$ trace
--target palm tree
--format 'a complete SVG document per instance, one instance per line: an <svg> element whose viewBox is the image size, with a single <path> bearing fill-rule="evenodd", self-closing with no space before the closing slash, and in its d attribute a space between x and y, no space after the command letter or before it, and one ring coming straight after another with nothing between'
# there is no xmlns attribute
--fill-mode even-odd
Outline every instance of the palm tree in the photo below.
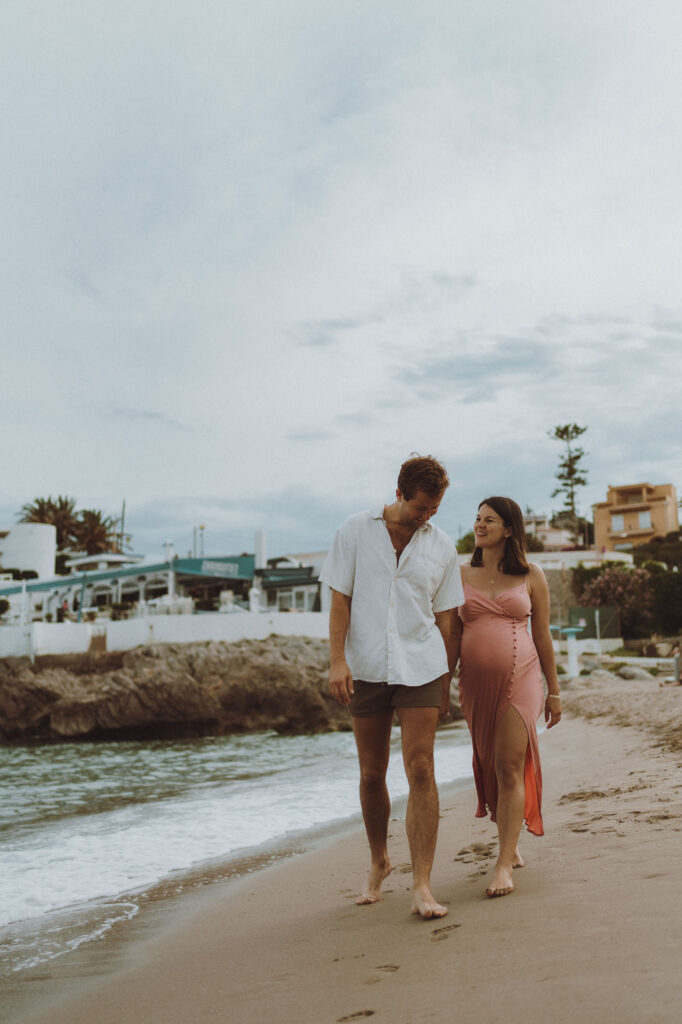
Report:
<svg viewBox="0 0 682 1024"><path fill-rule="evenodd" d="M58 551L68 547L75 538L77 519L75 511L76 500L69 497L60 495L54 501L50 496L46 499L36 498L32 503L28 503L22 506L18 522L25 523L41 523L54 525L56 529L56 541Z"/></svg>
<svg viewBox="0 0 682 1024"><path fill-rule="evenodd" d="M74 532L76 541L80 549L85 551L89 555L118 550L116 531L116 522L113 518L105 516L100 510L89 509L81 511L77 520Z"/></svg>

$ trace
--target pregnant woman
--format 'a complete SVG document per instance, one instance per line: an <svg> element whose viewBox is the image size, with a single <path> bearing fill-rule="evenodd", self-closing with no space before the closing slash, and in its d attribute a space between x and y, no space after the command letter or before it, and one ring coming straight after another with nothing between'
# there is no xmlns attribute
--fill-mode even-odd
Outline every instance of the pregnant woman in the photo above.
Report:
<svg viewBox="0 0 682 1024"><path fill-rule="evenodd" d="M561 719L561 703L549 623L549 595L546 579L540 567L527 562L525 554L525 531L521 509L509 497L486 497L479 507L474 526L475 549L469 566L462 567L466 603L458 610L462 632L460 663L460 703L472 736L474 777L478 796L477 817L484 817L487 808L499 831L499 853L492 881L485 893L492 898L513 892L512 868L524 865L517 845L524 818L530 832L543 835L541 809L542 781L536 723L543 710L549 728ZM543 672L549 693L544 697L542 681ZM530 615L531 635L526 629Z"/></svg>

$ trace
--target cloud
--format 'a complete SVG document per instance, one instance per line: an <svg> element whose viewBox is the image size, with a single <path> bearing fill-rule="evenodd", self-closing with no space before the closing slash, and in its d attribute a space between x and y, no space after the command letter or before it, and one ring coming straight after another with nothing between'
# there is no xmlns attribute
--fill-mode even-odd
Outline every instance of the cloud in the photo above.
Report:
<svg viewBox="0 0 682 1024"><path fill-rule="evenodd" d="M121 408L113 408L109 414L112 419L119 420L134 424L144 423L155 424L163 426L169 426L175 429L191 432L192 428L178 420L161 413L156 412L152 410Z"/></svg>
<svg viewBox="0 0 682 1024"><path fill-rule="evenodd" d="M319 443L337 436L335 432L328 430L319 430L311 429L306 431L293 432L288 435L289 439L293 441L302 442Z"/></svg>
<svg viewBox="0 0 682 1024"><path fill-rule="evenodd" d="M10 510L40 494L72 492L85 507L144 509L135 543L154 546L165 531L187 537L206 503L228 550L238 543L229 530L274 521L281 546L305 548L304 534L331 536L340 515L393 492L398 464L414 449L444 456L456 482L439 516L456 530L484 491L509 489L525 504L549 508L557 450L546 434L556 422L584 422L590 471L585 501L603 498L606 483L643 475L679 481L681 334L679 253L682 66L674 42L680 7L671 0L647 8L616 3L557 5L384 0L364 6L299 0L282 5L206 1L201 15L181 0L124 0L103 12L80 0L63 9L29 2L5 6L0 41L0 86L9 99L0 160L4 327L2 432L13 440L3 450L3 487Z"/></svg>

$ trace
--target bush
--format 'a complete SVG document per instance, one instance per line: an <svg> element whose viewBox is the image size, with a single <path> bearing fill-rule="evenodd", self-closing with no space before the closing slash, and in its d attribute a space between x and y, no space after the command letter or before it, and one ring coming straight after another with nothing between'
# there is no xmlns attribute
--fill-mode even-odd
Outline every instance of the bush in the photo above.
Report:
<svg viewBox="0 0 682 1024"><path fill-rule="evenodd" d="M614 605L619 609L622 635L627 638L649 636L654 624L653 606L653 578L645 569L629 569L612 563L601 569L598 575L585 584L582 592L581 603L587 606L598 607L602 605Z"/></svg>
<svg viewBox="0 0 682 1024"><path fill-rule="evenodd" d="M682 572L662 572L652 575L652 586L653 594L652 609L656 631L666 636L672 636L682 632Z"/></svg>
<svg viewBox="0 0 682 1024"><path fill-rule="evenodd" d="M4 598L0 598L0 616L2 616L9 610L10 606L10 602Z"/></svg>

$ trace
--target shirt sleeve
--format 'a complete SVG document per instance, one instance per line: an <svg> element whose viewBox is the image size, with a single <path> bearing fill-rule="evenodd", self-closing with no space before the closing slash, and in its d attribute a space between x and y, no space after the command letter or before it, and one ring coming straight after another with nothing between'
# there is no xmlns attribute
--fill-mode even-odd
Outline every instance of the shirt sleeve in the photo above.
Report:
<svg viewBox="0 0 682 1024"><path fill-rule="evenodd" d="M345 523L336 533L331 547L325 559L319 576L319 580L335 590L351 598L353 592L355 573L355 546L348 527Z"/></svg>
<svg viewBox="0 0 682 1024"><path fill-rule="evenodd" d="M450 558L445 567L442 578L432 600L432 608L434 613L442 612L463 605L465 600L457 551L453 544Z"/></svg>

